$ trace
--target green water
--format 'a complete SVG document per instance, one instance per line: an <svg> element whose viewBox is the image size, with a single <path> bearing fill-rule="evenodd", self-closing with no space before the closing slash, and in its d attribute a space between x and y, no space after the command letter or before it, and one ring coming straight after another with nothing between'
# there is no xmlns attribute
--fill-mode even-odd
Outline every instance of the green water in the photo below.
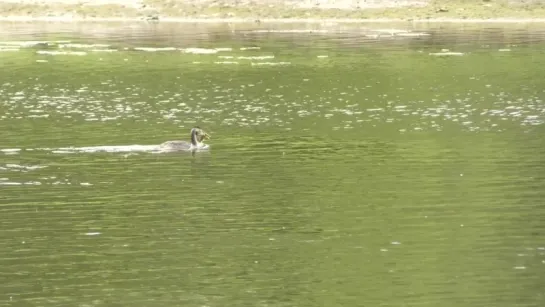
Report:
<svg viewBox="0 0 545 307"><path fill-rule="evenodd" d="M265 31L269 26L148 25L108 27L72 25L42 26L4 24L1 29L0 76L0 306L526 306L545 306L545 266L545 153L544 140L545 100L545 36L539 28L441 27L410 29L429 36L379 36L365 27L328 28L312 27L312 33ZM209 152L160 154L134 150L124 145L156 145L168 140L189 139L189 129L196 124L212 135ZM173 47L151 53L137 47ZM464 55L436 56L444 48ZM82 52L74 54L43 54L43 51ZM309 29L295 24L282 29ZM207 48L191 54L187 48Z"/></svg>

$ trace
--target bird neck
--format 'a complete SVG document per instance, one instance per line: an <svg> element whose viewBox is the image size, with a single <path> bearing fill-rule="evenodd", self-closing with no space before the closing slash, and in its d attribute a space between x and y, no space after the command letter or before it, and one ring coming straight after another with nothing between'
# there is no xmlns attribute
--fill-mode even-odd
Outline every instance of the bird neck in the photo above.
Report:
<svg viewBox="0 0 545 307"><path fill-rule="evenodd" d="M192 129L191 132L191 143L193 146L197 146L200 143L197 136L197 131L194 129Z"/></svg>

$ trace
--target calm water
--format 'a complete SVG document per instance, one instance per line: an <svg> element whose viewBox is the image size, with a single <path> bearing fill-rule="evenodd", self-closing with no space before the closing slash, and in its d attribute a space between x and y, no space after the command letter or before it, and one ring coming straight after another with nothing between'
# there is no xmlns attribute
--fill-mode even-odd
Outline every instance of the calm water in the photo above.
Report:
<svg viewBox="0 0 545 307"><path fill-rule="evenodd" d="M255 25L91 24L5 24L0 24L0 306L446 306L545 306L545 100L545 26L453 26L367 25L363 26ZM197 124L212 135L210 152L163 154L149 152L149 148L168 140L189 139L189 129Z"/></svg>

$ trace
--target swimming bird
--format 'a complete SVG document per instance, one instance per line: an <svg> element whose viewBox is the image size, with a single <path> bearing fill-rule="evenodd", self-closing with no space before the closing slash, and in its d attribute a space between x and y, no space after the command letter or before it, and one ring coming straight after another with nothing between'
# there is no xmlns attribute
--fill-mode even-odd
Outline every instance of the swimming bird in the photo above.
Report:
<svg viewBox="0 0 545 307"><path fill-rule="evenodd" d="M203 141L210 138L210 135L203 130L199 127L195 127L191 129L190 138L191 142L177 140L167 141L159 145L159 149L162 151L188 151L205 150L209 148L209 145L204 144Z"/></svg>

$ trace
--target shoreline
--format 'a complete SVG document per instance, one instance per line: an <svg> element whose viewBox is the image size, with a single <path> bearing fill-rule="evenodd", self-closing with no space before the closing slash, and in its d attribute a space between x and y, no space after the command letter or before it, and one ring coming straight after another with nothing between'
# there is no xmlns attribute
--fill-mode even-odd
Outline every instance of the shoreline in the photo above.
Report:
<svg viewBox="0 0 545 307"><path fill-rule="evenodd" d="M545 3L528 3L524 0L486 0L471 2L464 0L374 0L370 2L366 0L269 0L265 3L255 0L97 0L0 0L0 22L60 22L64 23L107 22L135 23L139 22L160 23L265 23L271 24L306 23L349 23L353 24L386 23L412 23L417 24L436 23L482 24L491 23L501 24L528 23L538 24L545 23Z"/></svg>
<svg viewBox="0 0 545 307"><path fill-rule="evenodd" d="M141 17L97 17L51 16L0 16L0 22L22 22L30 23L35 22L68 23L83 23L87 22L91 23L102 22L106 23L110 22L131 23L143 22L158 23L269 23L273 24L286 23L307 23L311 24L324 23L346 23L348 24L367 23L462 23L470 24L489 23L509 24L514 23L545 23L545 18L520 18L516 17L510 18L433 18L420 19L400 18L294 18L218 18L172 17L165 17L158 20L151 20Z"/></svg>

